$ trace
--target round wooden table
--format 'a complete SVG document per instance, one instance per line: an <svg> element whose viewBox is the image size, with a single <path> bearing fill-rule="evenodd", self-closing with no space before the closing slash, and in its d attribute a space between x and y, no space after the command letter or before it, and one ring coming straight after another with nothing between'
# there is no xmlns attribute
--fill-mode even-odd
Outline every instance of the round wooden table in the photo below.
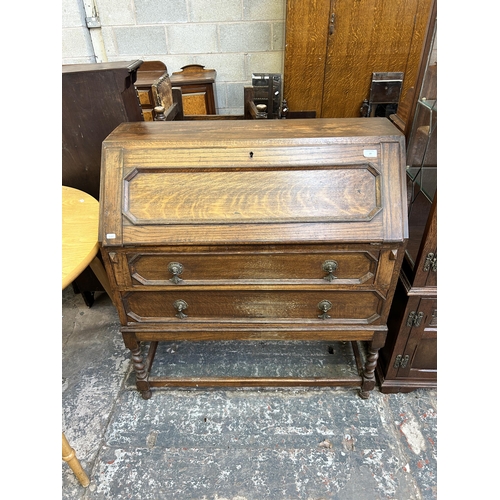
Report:
<svg viewBox="0 0 500 500"><path fill-rule="evenodd" d="M107 276L103 266L97 255L99 250L98 234L99 216L99 204L97 200L88 194L74 188L63 186L62 191L62 289L66 288L89 265L110 297L112 297ZM81 466L74 450L68 442L63 431L62 436L62 456L71 468L82 485L86 487L91 482Z"/></svg>
<svg viewBox="0 0 500 500"><path fill-rule="evenodd" d="M89 194L74 188L63 186L62 191L62 290L70 284L80 275L85 268L89 265L110 297L112 297L107 276L101 261L96 257L99 250L98 234L99 218L99 202Z"/></svg>

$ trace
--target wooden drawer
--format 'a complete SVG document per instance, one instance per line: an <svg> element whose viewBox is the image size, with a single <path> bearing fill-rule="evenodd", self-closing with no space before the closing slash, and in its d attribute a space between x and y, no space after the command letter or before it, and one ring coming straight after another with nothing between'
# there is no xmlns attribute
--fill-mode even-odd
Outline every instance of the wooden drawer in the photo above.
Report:
<svg viewBox="0 0 500 500"><path fill-rule="evenodd" d="M254 322L277 322L281 323L301 321L324 322L348 324L369 324L375 322L380 316L383 299L377 292L305 290L203 290L183 289L182 291L146 292L128 292L122 298L129 319L139 322L189 322L224 321L245 323ZM327 301L325 308L322 301ZM327 316L322 316L325 311Z"/></svg>
<svg viewBox="0 0 500 500"><path fill-rule="evenodd" d="M219 285L229 282L248 283L256 282L279 284L307 283L324 284L372 284L378 262L378 252L361 251L357 252L299 253L277 253L262 251L253 253L241 252L236 254L221 252L199 253L131 253L126 256L129 274L133 285L157 286L198 285L204 284Z"/></svg>

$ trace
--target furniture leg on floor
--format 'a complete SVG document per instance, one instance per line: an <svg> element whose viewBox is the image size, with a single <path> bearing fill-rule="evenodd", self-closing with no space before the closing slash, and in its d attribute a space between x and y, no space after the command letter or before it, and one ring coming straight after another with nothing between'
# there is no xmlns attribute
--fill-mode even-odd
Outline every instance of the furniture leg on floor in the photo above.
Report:
<svg viewBox="0 0 500 500"><path fill-rule="evenodd" d="M63 431L62 436L62 456L63 460L67 462L69 466L72 470L82 486L87 487L90 483L89 478L84 470L81 465L76 455L75 451L70 445Z"/></svg>

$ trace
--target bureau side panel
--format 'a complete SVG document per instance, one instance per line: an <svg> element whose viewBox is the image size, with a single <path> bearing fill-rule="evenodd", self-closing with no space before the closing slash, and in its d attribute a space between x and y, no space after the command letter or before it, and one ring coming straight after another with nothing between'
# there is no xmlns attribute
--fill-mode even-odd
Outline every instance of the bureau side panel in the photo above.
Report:
<svg viewBox="0 0 500 500"><path fill-rule="evenodd" d="M389 241L400 241L408 238L407 206L406 183L406 178L404 156L401 143L395 142L381 143L381 154L385 174L382 180L382 198L385 202L385 208L383 216L384 234L384 240Z"/></svg>
<svg viewBox="0 0 500 500"><path fill-rule="evenodd" d="M123 243L122 220L123 186L123 148L111 148L103 147L102 154L101 181L100 211L99 228L99 242L104 246L119 246Z"/></svg>

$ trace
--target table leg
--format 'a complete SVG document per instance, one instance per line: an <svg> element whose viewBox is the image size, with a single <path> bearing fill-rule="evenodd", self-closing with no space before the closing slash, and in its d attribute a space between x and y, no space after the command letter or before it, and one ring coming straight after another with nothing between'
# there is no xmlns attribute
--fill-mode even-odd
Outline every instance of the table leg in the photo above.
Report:
<svg viewBox="0 0 500 500"><path fill-rule="evenodd" d="M107 274L103 265L99 258L96 256L89 265L97 278L112 301L113 301L113 297L112 293Z"/></svg>
<svg viewBox="0 0 500 500"><path fill-rule="evenodd" d="M126 347L130 350L132 362L136 378L136 386L143 399L149 399L152 395L151 388L149 382L149 372L144 359L140 343L135 336L135 333L127 332L122 332L122 336Z"/></svg>
<svg viewBox="0 0 500 500"><path fill-rule="evenodd" d="M62 456L63 460L67 462L69 466L72 470L82 486L86 487L91 483L87 475L83 469L78 459L74 450L70 445L65 436L63 431L62 436Z"/></svg>
<svg viewBox="0 0 500 500"><path fill-rule="evenodd" d="M363 399L368 399L372 390L375 386L375 369L377 365L377 361L379 356L379 349L372 346L370 346L368 350L367 356L364 369L362 376L362 385L359 394Z"/></svg>

